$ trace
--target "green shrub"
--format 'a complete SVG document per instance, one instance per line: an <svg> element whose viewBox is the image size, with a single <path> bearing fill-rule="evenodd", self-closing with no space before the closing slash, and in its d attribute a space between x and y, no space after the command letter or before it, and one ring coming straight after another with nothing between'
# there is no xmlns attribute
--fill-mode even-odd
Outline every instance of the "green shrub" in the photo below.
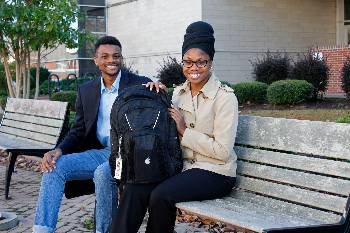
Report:
<svg viewBox="0 0 350 233"><path fill-rule="evenodd" d="M7 83L6 76L3 64L1 62L0 65L0 92L2 91L6 91L7 89Z"/></svg>
<svg viewBox="0 0 350 233"><path fill-rule="evenodd" d="M273 83L268 87L267 92L267 97L268 101L272 104L293 104L301 102L308 98L312 93L313 89L313 85L304 80L281 80Z"/></svg>
<svg viewBox="0 0 350 233"><path fill-rule="evenodd" d="M171 97L172 97L174 90L174 88L170 87L169 87L167 91L168 95Z"/></svg>
<svg viewBox="0 0 350 233"><path fill-rule="evenodd" d="M52 94L51 99L53 101L69 102L71 111L75 111L75 104L77 96L77 93L74 91L66 91L62 92L57 92Z"/></svg>
<svg viewBox="0 0 350 233"><path fill-rule="evenodd" d="M287 79L289 71L291 66L290 63L290 59L287 55L287 54L276 53L272 54L269 50L262 58L258 58L254 61L250 61L253 67L253 74L255 78L256 81L263 82L267 84L271 84L271 83L279 80L283 80Z"/></svg>
<svg viewBox="0 0 350 233"><path fill-rule="evenodd" d="M68 123L68 127L71 128L73 125L76 113L77 112L71 111L70 112Z"/></svg>
<svg viewBox="0 0 350 233"><path fill-rule="evenodd" d="M342 69L342 76L341 74L342 80L342 88L346 94L349 99L350 97L350 59L349 56L346 60Z"/></svg>
<svg viewBox="0 0 350 233"><path fill-rule="evenodd" d="M178 85L186 81L186 79L184 75L183 74L182 65L174 58L169 56L165 59L163 59L163 64L161 64L161 66L157 71L158 74L156 76L159 80L162 83L168 87L174 87L174 85Z"/></svg>
<svg viewBox="0 0 350 233"><path fill-rule="evenodd" d="M5 89L0 89L0 96L8 96L7 90Z"/></svg>
<svg viewBox="0 0 350 233"><path fill-rule="evenodd" d="M45 81L40 85L39 90L39 95L47 95L48 93L48 80Z"/></svg>
<svg viewBox="0 0 350 233"><path fill-rule="evenodd" d="M350 125L350 114L348 115L339 117L336 121L336 122L341 123L349 123Z"/></svg>
<svg viewBox="0 0 350 233"><path fill-rule="evenodd" d="M7 100L7 96L0 96L0 107L4 109L6 105Z"/></svg>
<svg viewBox="0 0 350 233"><path fill-rule="evenodd" d="M262 102L266 100L266 95L268 86L266 83L255 81L251 81L253 82L244 82L232 85L230 86L232 87L237 98L239 102L240 103L244 103L251 102L258 103Z"/></svg>
<svg viewBox="0 0 350 233"><path fill-rule="evenodd" d="M39 70L39 87L44 81L48 80L49 75L51 74L48 69L44 67L40 67ZM30 67L30 86L31 88L35 88L36 72L36 67L32 67L31 69Z"/></svg>
<svg viewBox="0 0 350 233"><path fill-rule="evenodd" d="M328 83L329 73L329 69L325 61L327 60L316 58L310 50L303 58L299 58L299 60L295 63L293 68L290 73L290 78L292 79L305 80L313 85L314 89L312 93L312 98L316 100L320 93L325 91Z"/></svg>

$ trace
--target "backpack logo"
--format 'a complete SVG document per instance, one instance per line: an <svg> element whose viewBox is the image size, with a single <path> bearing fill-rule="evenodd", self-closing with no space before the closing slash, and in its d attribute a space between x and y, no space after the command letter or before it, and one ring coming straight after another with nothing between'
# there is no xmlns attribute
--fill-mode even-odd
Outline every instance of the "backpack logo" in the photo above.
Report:
<svg viewBox="0 0 350 233"><path fill-rule="evenodd" d="M146 161L145 159L145 164L149 165L150 163L151 162L149 157L147 157Z"/></svg>

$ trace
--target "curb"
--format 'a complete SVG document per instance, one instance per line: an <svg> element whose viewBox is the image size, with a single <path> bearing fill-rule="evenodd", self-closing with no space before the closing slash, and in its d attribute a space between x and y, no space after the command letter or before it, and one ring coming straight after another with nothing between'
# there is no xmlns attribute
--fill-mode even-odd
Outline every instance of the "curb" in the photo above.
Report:
<svg viewBox="0 0 350 233"><path fill-rule="evenodd" d="M7 212L0 212L0 216L6 218L2 220L0 220L0 231L3 231L8 230L17 226L19 221L17 215L13 213Z"/></svg>

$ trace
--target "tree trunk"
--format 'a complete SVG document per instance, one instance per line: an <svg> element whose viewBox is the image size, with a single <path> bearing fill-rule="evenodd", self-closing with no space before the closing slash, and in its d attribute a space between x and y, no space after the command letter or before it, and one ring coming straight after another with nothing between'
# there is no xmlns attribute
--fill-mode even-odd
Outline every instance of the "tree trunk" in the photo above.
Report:
<svg viewBox="0 0 350 233"><path fill-rule="evenodd" d="M4 67L7 81L7 85L9 93L9 96L13 98L16 96L16 93L14 88L13 85L12 75L10 69L8 61L8 57L6 56L4 56Z"/></svg>
<svg viewBox="0 0 350 233"><path fill-rule="evenodd" d="M8 92L10 97L15 97L15 93L12 80L12 75L9 67L8 60L9 60L7 47L5 47L0 50L1 54L1 56L3 59L4 66L7 83ZM0 42L1 44L5 44L3 35L0 31Z"/></svg>
<svg viewBox="0 0 350 233"><path fill-rule="evenodd" d="M36 81L35 96L34 98L37 99L39 95L39 91L40 85L39 81L41 80L39 80L40 74L40 66L41 58L40 60L41 53L41 49L39 46L37 54L37 60L36 75L36 79L35 79Z"/></svg>
<svg viewBox="0 0 350 233"><path fill-rule="evenodd" d="M30 72L31 64L30 51L31 50L27 49L27 87L26 98L29 98L30 96L30 91L31 89L30 90L31 86L30 87L31 79Z"/></svg>
<svg viewBox="0 0 350 233"><path fill-rule="evenodd" d="M15 52L15 58L16 70L15 68L16 72L16 98L20 98L21 83L22 79L20 65L21 67L20 54L19 49L16 49Z"/></svg>
<svg viewBox="0 0 350 233"><path fill-rule="evenodd" d="M26 59L25 54L23 54L21 64L21 71L23 83L22 92L22 98L25 98L27 90L27 74L26 70L27 72L26 65Z"/></svg>

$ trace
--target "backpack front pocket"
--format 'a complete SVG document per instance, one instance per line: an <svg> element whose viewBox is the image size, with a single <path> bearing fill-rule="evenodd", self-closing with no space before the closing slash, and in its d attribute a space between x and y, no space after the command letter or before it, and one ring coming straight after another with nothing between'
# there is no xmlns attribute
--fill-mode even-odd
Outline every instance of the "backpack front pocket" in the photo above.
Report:
<svg viewBox="0 0 350 233"><path fill-rule="evenodd" d="M133 137L133 142L134 176L134 183L148 183L157 182L164 179L164 164L162 164L164 161L162 150L163 151L161 140L158 135L154 134L146 134Z"/></svg>

